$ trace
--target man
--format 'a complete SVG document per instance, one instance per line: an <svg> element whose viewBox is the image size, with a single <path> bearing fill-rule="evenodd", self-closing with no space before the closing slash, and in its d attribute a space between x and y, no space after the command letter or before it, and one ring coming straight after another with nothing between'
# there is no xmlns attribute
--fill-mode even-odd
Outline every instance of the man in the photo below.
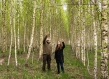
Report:
<svg viewBox="0 0 109 79"><path fill-rule="evenodd" d="M50 43L50 39L48 34L44 37L43 42L43 64L42 69L45 73L46 70L45 67L46 67L46 63L47 61L47 66L48 70L51 70L51 65L50 67L51 61L51 57L52 47Z"/></svg>

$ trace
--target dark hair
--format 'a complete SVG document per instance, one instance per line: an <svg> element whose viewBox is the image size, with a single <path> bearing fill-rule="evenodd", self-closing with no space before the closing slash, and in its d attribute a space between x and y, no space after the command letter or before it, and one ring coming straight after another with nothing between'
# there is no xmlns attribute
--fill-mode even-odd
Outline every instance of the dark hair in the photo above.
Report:
<svg viewBox="0 0 109 79"><path fill-rule="evenodd" d="M55 51L59 50L57 49L62 49L62 44L60 44L59 48L57 43L57 45Z"/></svg>

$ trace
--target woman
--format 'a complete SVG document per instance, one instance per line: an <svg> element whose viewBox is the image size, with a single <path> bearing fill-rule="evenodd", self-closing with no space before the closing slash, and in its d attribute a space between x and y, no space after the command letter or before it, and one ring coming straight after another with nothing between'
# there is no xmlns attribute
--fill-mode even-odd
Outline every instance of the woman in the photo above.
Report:
<svg viewBox="0 0 109 79"><path fill-rule="evenodd" d="M62 71L64 74L64 65L63 67L64 59L63 50L65 47L65 45L63 41L62 40L62 45L60 41L58 41L55 52L55 59L57 64L58 74L60 73L60 66Z"/></svg>

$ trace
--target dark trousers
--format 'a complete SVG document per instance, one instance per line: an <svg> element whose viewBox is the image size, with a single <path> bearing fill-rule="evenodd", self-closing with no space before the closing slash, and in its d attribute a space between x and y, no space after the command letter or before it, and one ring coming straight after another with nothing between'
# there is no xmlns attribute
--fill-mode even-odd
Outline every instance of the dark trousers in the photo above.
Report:
<svg viewBox="0 0 109 79"><path fill-rule="evenodd" d="M63 62L57 62L57 65L58 73L60 73L60 66L62 71L64 74L64 69Z"/></svg>
<svg viewBox="0 0 109 79"><path fill-rule="evenodd" d="M43 63L42 70L45 71L46 71L45 66L46 68L46 61L47 63L47 69L50 70L51 70L51 65L50 67L51 59L51 55L43 54Z"/></svg>

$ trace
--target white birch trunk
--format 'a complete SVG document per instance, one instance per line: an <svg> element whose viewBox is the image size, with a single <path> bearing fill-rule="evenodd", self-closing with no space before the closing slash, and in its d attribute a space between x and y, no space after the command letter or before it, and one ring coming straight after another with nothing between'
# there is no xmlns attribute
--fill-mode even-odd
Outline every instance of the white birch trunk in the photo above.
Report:
<svg viewBox="0 0 109 79"><path fill-rule="evenodd" d="M20 30L19 32L20 28L20 16L19 18L20 14L19 16L20 13L19 8L20 10L19 6L20 8L19 1L17 0L17 5L18 9L17 7L18 11L17 9L18 17L17 16L18 19L17 24L18 22L17 26L18 24L17 36L17 46L18 52L19 54L20 46Z"/></svg>
<svg viewBox="0 0 109 79"><path fill-rule="evenodd" d="M10 62L10 60L12 49L12 40L13 42L12 38L13 39L12 26L12 18L13 20L12 14L12 10L13 4L11 0L10 6L10 10L11 8L10 13L10 24L11 34L11 38L10 49L9 53L8 62L7 66L9 66Z"/></svg>
<svg viewBox="0 0 109 79"><path fill-rule="evenodd" d="M83 29L84 25L83 27L83 22L81 22L81 28L82 26L81 31L81 59L83 64L84 62L84 57L83 59L84 55L84 27ZM84 20L83 14L79 15L81 16L81 21L83 17ZM83 9L80 11L83 12Z"/></svg>
<svg viewBox="0 0 109 79"><path fill-rule="evenodd" d="M90 75L92 76L94 75L90 72L89 65L90 67L89 62L90 62L89 59L88 52L86 52L87 56L87 70Z"/></svg>
<svg viewBox="0 0 109 79"><path fill-rule="evenodd" d="M94 31L94 45L95 55L94 59L95 57L94 62L94 78L97 79L97 35L96 31L97 33L96 28L95 22L93 23Z"/></svg>
<svg viewBox="0 0 109 79"><path fill-rule="evenodd" d="M28 59L29 59L32 47L34 36L35 23L35 19L36 9L36 1L34 1L34 5L33 14L33 24L31 37L29 46L28 51L28 52L26 60L26 65L28 61Z"/></svg>
<svg viewBox="0 0 109 79"><path fill-rule="evenodd" d="M6 14L6 9L5 11L6 7L6 1L4 0L2 2L2 19L3 31L3 48L2 49L3 53L3 57L5 55L6 45L6 20L5 22Z"/></svg>
<svg viewBox="0 0 109 79"><path fill-rule="evenodd" d="M14 9L14 13L13 11L14 15L13 22L14 31L14 35L15 47L15 58L16 68L18 64L17 59L17 48L16 35L16 27L15 29L16 24L15 17L16 13L15 4L16 6L16 1L14 0L14 8L13 6Z"/></svg>
<svg viewBox="0 0 109 79"><path fill-rule="evenodd" d="M19 20L19 13L18 16L18 39L17 39L18 51L20 50L20 40L19 35L20 37L19 33L19 29L20 25Z"/></svg>
<svg viewBox="0 0 109 79"><path fill-rule="evenodd" d="M77 43L76 52L77 52L76 55L79 60L80 58L80 40L78 35Z"/></svg>
<svg viewBox="0 0 109 79"><path fill-rule="evenodd" d="M84 28L82 18L84 19L83 14L83 8L81 8L80 11L80 27L81 25L80 33L81 33L80 37L81 41L80 42L81 46L80 51L81 49L81 58L82 64L84 61L84 57L83 59L84 55L84 31L83 33L84 29L83 26ZM79 3L80 5L83 1Z"/></svg>
<svg viewBox="0 0 109 79"><path fill-rule="evenodd" d="M94 22L93 22L93 30L94 30L94 34L93 35L94 35L93 38L94 39L94 51L95 51L95 57L94 57L95 59L94 59L94 79L97 79L97 28L96 27L97 24L96 24L96 19L95 19L97 17L95 14L96 14L96 9L95 8L98 6L92 7L92 15L94 15L93 20ZM95 18L94 18L95 17Z"/></svg>
<svg viewBox="0 0 109 79"><path fill-rule="evenodd" d="M108 3L108 0L103 0L102 3L102 20L101 25L102 39L101 37L102 41L102 46L101 59L101 79L109 79L108 72L108 47L107 49L108 45L107 47L108 43L108 24L107 19L108 15L107 17L107 10L108 12L107 8L108 4L107 6Z"/></svg>
<svg viewBox="0 0 109 79"><path fill-rule="evenodd" d="M42 44L43 40L43 10L41 10L41 15L40 13L41 21L40 25L41 23L40 27L41 25L40 30L40 41L39 54L39 59L41 59L43 51L43 42Z"/></svg>
<svg viewBox="0 0 109 79"><path fill-rule="evenodd" d="M80 60L81 58L81 32L79 29L79 34L78 41L78 56ZM80 0L79 1L79 7L78 16L80 17L79 22L79 28L80 30L81 24L81 12L80 8L81 10L80 5Z"/></svg>
<svg viewBox="0 0 109 79"><path fill-rule="evenodd" d="M83 31L82 29L81 34L81 59L83 64L84 59L83 61L84 49L83 38L84 38L83 35L84 37Z"/></svg>
<svg viewBox="0 0 109 79"><path fill-rule="evenodd" d="M24 52L25 54L25 49L26 45L25 47L26 41L25 43L26 39L26 27L25 29L26 25L26 22L25 24L24 19L23 17L23 21L24 25L23 23L24 29L24 45L23 43Z"/></svg>
<svg viewBox="0 0 109 79"><path fill-rule="evenodd" d="M83 10L83 63L85 67L86 56L85 55L85 46L86 48L85 44L86 46L85 40L86 42L85 38L86 40L85 33L85 25L86 27L85 23L86 15L85 17L86 12L85 14L85 8L86 6L84 4ZM84 3L84 1L85 0L83 0L83 5Z"/></svg>
<svg viewBox="0 0 109 79"><path fill-rule="evenodd" d="M87 56L87 69L89 74L93 76L93 75L90 70L89 66L91 66L89 64L90 62L88 54L89 52L88 51L86 52ZM91 51L91 45L92 47L91 43L92 43L90 36L89 35L89 40L90 40L88 44L88 45ZM91 29L92 25L90 28L90 32L87 34L90 35L92 28ZM90 8L89 10L89 12L92 13ZM89 6L87 7L91 8L91 6ZM90 4L90 3L89 2L89 4Z"/></svg>
<svg viewBox="0 0 109 79"><path fill-rule="evenodd" d="M84 17L83 29L84 27L83 32L84 36L83 37L83 52L84 50L83 55L83 63L85 67L86 56L85 51L85 19Z"/></svg>
<svg viewBox="0 0 109 79"><path fill-rule="evenodd" d="M81 34L82 32L81 37L81 44L82 42L81 49L81 56L82 62L84 65L85 67L85 8L84 7L86 6L84 6L81 11L82 13L82 19L81 17L82 22L82 26L80 27L82 27L81 32L82 30ZM84 3L84 1L82 0L83 5Z"/></svg>

